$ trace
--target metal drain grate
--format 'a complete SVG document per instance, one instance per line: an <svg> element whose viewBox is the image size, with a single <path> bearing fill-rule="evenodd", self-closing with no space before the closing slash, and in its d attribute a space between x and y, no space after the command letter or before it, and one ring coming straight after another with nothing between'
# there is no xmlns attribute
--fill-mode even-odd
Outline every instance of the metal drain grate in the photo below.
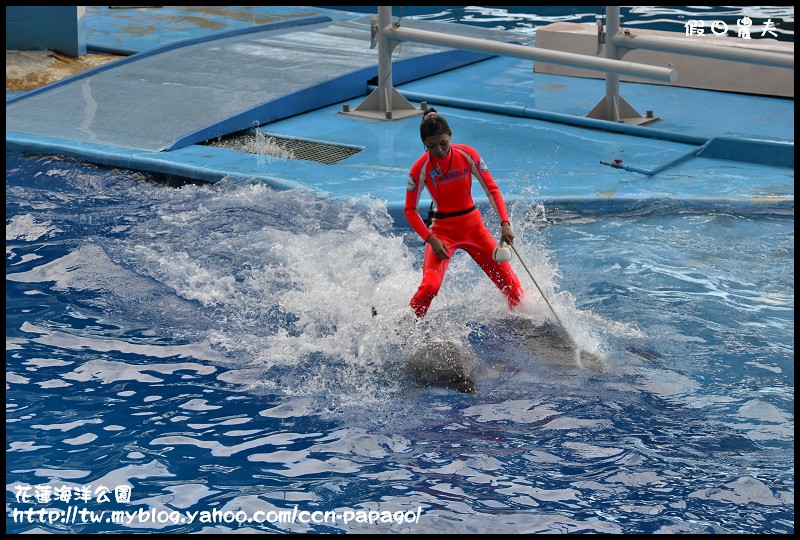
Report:
<svg viewBox="0 0 800 540"><path fill-rule="evenodd" d="M211 141L207 141L206 145L221 147L243 152L294 159L313 161L325 164L335 164L361 151L363 147L327 142L317 140L288 137L256 131L245 134L236 134L227 136Z"/></svg>

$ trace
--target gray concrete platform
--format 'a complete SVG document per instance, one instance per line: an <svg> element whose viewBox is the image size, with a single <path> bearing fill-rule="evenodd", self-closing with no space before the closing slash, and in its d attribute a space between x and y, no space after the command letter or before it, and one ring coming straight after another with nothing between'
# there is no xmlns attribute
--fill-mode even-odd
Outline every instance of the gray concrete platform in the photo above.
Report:
<svg viewBox="0 0 800 540"><path fill-rule="evenodd" d="M295 26L265 28L226 14L221 7L212 27L192 25L185 7L178 29L173 25L177 8L125 10L121 21L114 10L94 7L87 27L93 36L114 36L116 46L130 42L153 47L111 66L23 95L7 97L7 150L67 156L97 164L214 182L224 179L267 184L277 189L307 189L335 197L374 196L394 209L403 207L407 170L421 152L417 118L381 121L341 115L344 102L355 108L369 95L377 74L377 51L369 48L367 18L339 12L324 22L325 10L317 7L304 18L294 6L289 18ZM394 86L414 104L427 101L447 116L456 141L477 146L509 201L534 199L573 204L595 204L603 208L653 198L667 198L703 204L770 205L793 211L794 102L787 99L623 82L620 94L639 110L654 109L660 120L649 126L628 126L584 117L604 95L603 80L537 73L532 62L502 56L476 61L459 51L416 48L405 42L394 54ZM205 145L202 141L251 127L256 122L263 137L314 140L329 146L347 146L358 151L336 164ZM270 7L247 8L261 23L272 12ZM427 23L439 28L462 32L464 25ZM621 159L625 168L614 169L601 163ZM276 7L275 22L290 8ZM502 30L500 36L516 41L517 35ZM404 24L426 24L406 18ZM159 68L157 59L170 60ZM97 35L99 25L108 30Z"/></svg>

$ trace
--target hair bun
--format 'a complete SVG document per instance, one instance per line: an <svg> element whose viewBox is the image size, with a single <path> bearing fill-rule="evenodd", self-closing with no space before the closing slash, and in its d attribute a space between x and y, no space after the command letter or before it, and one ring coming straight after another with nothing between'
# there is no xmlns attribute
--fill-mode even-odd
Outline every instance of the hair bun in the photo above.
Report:
<svg viewBox="0 0 800 540"><path fill-rule="evenodd" d="M445 118L439 115L435 108L431 107L425 109L420 124L420 135L423 143L426 137L443 133L451 136L452 132Z"/></svg>

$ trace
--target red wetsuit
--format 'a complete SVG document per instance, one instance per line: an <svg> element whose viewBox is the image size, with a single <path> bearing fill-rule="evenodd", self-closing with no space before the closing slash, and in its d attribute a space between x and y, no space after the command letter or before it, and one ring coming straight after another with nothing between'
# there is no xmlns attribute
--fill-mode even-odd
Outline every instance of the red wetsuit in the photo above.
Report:
<svg viewBox="0 0 800 540"><path fill-rule="evenodd" d="M405 207L404 211L409 224L426 242L431 234L443 241L454 254L456 249L464 249L492 280L508 299L509 307L513 308L520 302L523 292L520 282L509 263L498 263L493 258L493 251L498 244L486 227L472 197L472 176L478 179L502 224L509 221L506 207L499 189L487 167L475 149L467 145L451 143L449 154L440 160L426 152L414 163L409 174ZM440 288L450 260L439 259L434 253L431 246L427 243L424 257L422 282L409 304L418 317L424 317ZM419 212L418 205L421 194L425 186L429 191L438 215L434 219L432 229L428 229ZM452 216L446 214L461 214Z"/></svg>

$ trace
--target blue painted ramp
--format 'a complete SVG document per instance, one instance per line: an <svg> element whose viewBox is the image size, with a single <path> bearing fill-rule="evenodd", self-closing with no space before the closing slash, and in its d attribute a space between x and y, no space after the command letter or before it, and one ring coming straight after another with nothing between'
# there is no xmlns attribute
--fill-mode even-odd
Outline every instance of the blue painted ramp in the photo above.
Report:
<svg viewBox="0 0 800 540"><path fill-rule="evenodd" d="M118 149L157 152L173 150L368 94L369 81L377 76L377 49L370 49L370 17L334 22L329 17L317 16L278 22L170 44L115 62L6 101L6 131L73 142L75 146L98 145ZM393 71L395 85L486 59L491 55L404 42L397 50ZM462 33L476 37L508 40L509 33L464 26ZM407 21L407 26L425 29L437 23Z"/></svg>

